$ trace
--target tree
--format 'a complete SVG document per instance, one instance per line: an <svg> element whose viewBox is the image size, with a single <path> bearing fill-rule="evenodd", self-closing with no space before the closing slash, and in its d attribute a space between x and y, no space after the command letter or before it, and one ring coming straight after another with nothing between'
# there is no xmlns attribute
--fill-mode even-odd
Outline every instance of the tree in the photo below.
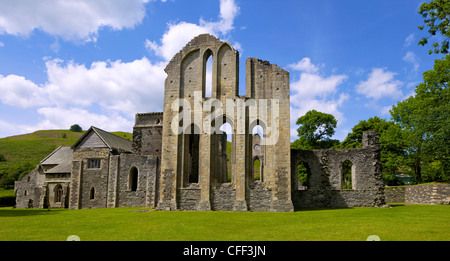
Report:
<svg viewBox="0 0 450 261"><path fill-rule="evenodd" d="M305 115L297 119L296 125L302 125L297 129L299 138L291 145L291 148L298 149L321 149L330 148L339 144L339 141L331 139L332 136L335 132L337 121L333 115L320 112L313 110L309 110Z"/></svg>
<svg viewBox="0 0 450 261"><path fill-rule="evenodd" d="M429 54L435 53L437 54L441 53L444 54L448 54L450 33L449 28L450 6L450 0L433 0L428 3L423 3L420 7L419 13L423 16L425 25L419 26L419 30L423 30L426 26L430 35L421 39L418 44L423 46L427 44L429 38L436 35L436 33L440 33L445 38L440 44L436 42L433 43L434 50L429 50Z"/></svg>
<svg viewBox="0 0 450 261"><path fill-rule="evenodd" d="M70 127L70 131L75 132L81 132L82 130L82 128L77 124L75 124Z"/></svg>
<svg viewBox="0 0 450 261"><path fill-rule="evenodd" d="M424 163L429 163L439 161L438 165L442 167L439 173L435 178L444 179L448 178L450 169L450 127L450 91L447 85L450 78L450 54L442 59L435 61L434 69L424 72L424 82L418 85L415 90L415 95L410 97L394 106L390 112L393 120L398 123L406 133L408 144L407 152L413 159L412 164L417 180L422 181L423 177L422 168Z"/></svg>
<svg viewBox="0 0 450 261"><path fill-rule="evenodd" d="M362 142L363 132L371 130L376 131L380 136L391 126L395 124L394 122L390 122L376 116L370 118L366 120L362 120L356 125L352 128L352 132L349 133L346 138L339 146L339 148L362 148Z"/></svg>

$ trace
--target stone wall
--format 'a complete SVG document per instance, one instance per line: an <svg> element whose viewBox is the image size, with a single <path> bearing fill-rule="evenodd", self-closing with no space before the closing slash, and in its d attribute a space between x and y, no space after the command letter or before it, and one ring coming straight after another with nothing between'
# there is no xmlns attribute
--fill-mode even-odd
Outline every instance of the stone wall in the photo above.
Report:
<svg viewBox="0 0 450 261"><path fill-rule="evenodd" d="M409 186L387 187L385 188L386 194L386 202L391 203L399 203L422 204L450 204L450 184L432 184L428 185L413 185Z"/></svg>
<svg viewBox="0 0 450 261"><path fill-rule="evenodd" d="M246 65L247 80L248 89L245 96L239 96L239 53L228 43L208 34L203 34L194 38L173 57L165 69L167 75L164 94L164 112L161 161L162 168L160 198L157 208L162 210L191 209L196 206L197 210L228 209L229 205L216 196L215 188L220 187L218 194L235 195L230 199L233 204L233 210L240 211L263 208L257 199L250 202L253 194L262 186L250 188L253 181L253 153L251 132L254 126L260 125L264 130L265 139L263 161L263 193L265 198L268 190L272 193L269 201L271 205L264 210L283 211L293 211L290 189L290 159L289 124L284 124L290 120L289 97L289 73L274 64L254 58L248 58ZM226 164L221 164L223 160L221 148L225 148L211 129L217 130L225 123L229 123L233 131L231 158L231 188L223 186L227 172ZM206 94L206 63L212 55L212 89L210 94ZM249 111L258 110L258 114L250 115ZM260 106L263 101L268 107Z"/></svg>
<svg viewBox="0 0 450 261"><path fill-rule="evenodd" d="M103 208L107 207L107 196L110 153L108 148L80 148L74 151L73 156L72 173L70 183L70 199L69 208L73 209L86 208ZM100 168L88 168L88 161L91 159L97 159L101 160Z"/></svg>
<svg viewBox="0 0 450 261"><path fill-rule="evenodd" d="M406 186L386 186L384 192L385 190L385 201L388 203L404 203L406 202L405 197Z"/></svg>
<svg viewBox="0 0 450 261"><path fill-rule="evenodd" d="M133 128L133 152L137 154L146 155L156 155L161 156L162 129L163 117L163 113L141 113L135 115L135 124Z"/></svg>
<svg viewBox="0 0 450 261"><path fill-rule="evenodd" d="M232 187L231 183L225 183L211 190L211 206L212 210L221 211L234 211L234 203L236 195L236 190ZM269 211L272 200L272 191L264 186L260 181L255 181L252 187L249 191L247 202L249 212L250 211ZM200 190L198 184L192 184L190 187L182 188L179 193L179 210L197 210L200 199Z"/></svg>
<svg viewBox="0 0 450 261"><path fill-rule="evenodd" d="M364 147L357 149L331 150L291 150L292 195L295 208L310 207L358 207L381 206L385 205L384 196L384 185L382 180L380 164L380 150L377 136L372 132L365 132L363 140ZM300 189L297 173L298 173L297 167L301 162L306 163L310 170L309 183L305 189ZM344 179L343 163L347 161L351 162L351 188L343 188Z"/></svg>
<svg viewBox="0 0 450 261"><path fill-rule="evenodd" d="M132 207L145 206L154 208L156 205L156 187L155 187L157 176L158 158L154 156L138 155L132 154L122 154L120 157L120 168L118 179L118 190L117 207ZM136 190L132 190L130 182L131 182L130 177L132 171L135 171L137 180L137 186Z"/></svg>
<svg viewBox="0 0 450 261"><path fill-rule="evenodd" d="M15 181L15 186L14 184L16 199L16 208L39 208L41 199L44 196L42 192L43 181L44 179L44 174L40 173L37 166L35 169L26 175L19 181Z"/></svg>

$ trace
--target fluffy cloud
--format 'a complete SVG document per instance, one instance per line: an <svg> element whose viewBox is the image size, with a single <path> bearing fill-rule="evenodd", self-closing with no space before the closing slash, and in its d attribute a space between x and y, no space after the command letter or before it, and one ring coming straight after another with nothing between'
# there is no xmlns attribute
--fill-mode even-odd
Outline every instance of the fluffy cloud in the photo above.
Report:
<svg viewBox="0 0 450 261"><path fill-rule="evenodd" d="M234 0L220 0L220 9L219 20L215 22L208 22L200 19L199 24L196 24L184 22L174 23L168 24L168 28L160 40L161 45L156 42L146 39L145 46L150 50L154 51L156 55L162 57L165 61L169 61L172 57L194 37L200 34L207 33L217 36L219 34L225 35L233 29L234 18L238 15L239 7L234 2Z"/></svg>
<svg viewBox="0 0 450 261"><path fill-rule="evenodd" d="M80 40L85 41L92 40L96 41L98 30L103 27L107 27L117 30L125 28L132 28L141 22L145 15L145 4L150 0L127 0L105 1L75 0L68 0L64 1L54 0L43 0L39 1L29 0L23 0L19 1L3 1L0 10L0 34L6 34L27 36L35 29L41 30L49 34L59 36L66 40Z"/></svg>
<svg viewBox="0 0 450 261"><path fill-rule="evenodd" d="M33 126L17 126L21 133L41 129L67 128L77 122L85 128L93 125L110 130L131 130L135 113L139 112L162 111L164 80L166 76L163 64L152 64L146 57L127 63L119 61L95 62L88 67L70 61L66 62L56 59L46 61L47 81L44 85L39 86L31 81L16 75L0 76L0 101L4 104L20 108L38 108L37 112L44 117ZM9 127L3 121L4 128Z"/></svg>
<svg viewBox="0 0 450 261"><path fill-rule="evenodd" d="M298 118L304 115L308 111L314 109L321 112L332 114L338 121L338 125L345 121L344 114L339 110L345 101L349 99L349 95L345 93L339 93L338 86L342 84L348 77L345 75L336 75L324 76L319 73L319 67L311 63L310 59L306 57L301 60L297 63L287 66L296 71L300 71L299 79L292 81L290 85L291 89L290 103L291 105L291 141L297 138L297 127L295 124Z"/></svg>
<svg viewBox="0 0 450 261"><path fill-rule="evenodd" d="M168 29L161 39L161 45L158 45L156 42L146 39L145 46L149 49L155 52L156 55L163 57L165 61L170 61L171 58L194 37L200 34L208 33L213 34L210 28L203 27L195 24L185 22L181 22L177 24L169 24Z"/></svg>
<svg viewBox="0 0 450 261"><path fill-rule="evenodd" d="M356 92L363 95L367 98L369 98L377 100L385 97L398 98L402 96L400 88L403 83L400 81L394 79L395 73L387 71L382 68L374 68L368 76L368 79L365 81L361 81L356 87Z"/></svg>
<svg viewBox="0 0 450 261"><path fill-rule="evenodd" d="M317 73L319 70L319 68L315 65L311 63L310 58L306 57L297 62L298 63L288 65L288 67L294 70L300 71L308 73Z"/></svg>
<svg viewBox="0 0 450 261"><path fill-rule="evenodd" d="M65 63L58 59L47 61L46 63L48 78L48 83L44 86L53 104L60 105L89 106L93 104L99 104L103 109L116 111L131 116L138 112L155 111L162 110L162 105L164 81L166 75L161 64L152 64L146 57L127 63L119 61L112 62L108 61L95 62L88 68L84 65L76 64L72 62Z"/></svg>
<svg viewBox="0 0 450 261"><path fill-rule="evenodd" d="M0 75L0 94L1 92L0 101L5 104L15 107L22 108L28 108L43 105L47 103L47 98L45 94L45 90L34 83L28 80L21 76L13 75L9 75L5 77L2 75Z"/></svg>

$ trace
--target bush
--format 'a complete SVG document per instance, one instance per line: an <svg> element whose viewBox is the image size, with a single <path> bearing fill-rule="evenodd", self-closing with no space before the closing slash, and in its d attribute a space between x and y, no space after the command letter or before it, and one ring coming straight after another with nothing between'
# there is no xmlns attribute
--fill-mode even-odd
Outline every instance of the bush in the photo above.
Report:
<svg viewBox="0 0 450 261"><path fill-rule="evenodd" d="M81 132L82 130L82 128L77 124L75 124L70 127L70 131L75 132Z"/></svg>

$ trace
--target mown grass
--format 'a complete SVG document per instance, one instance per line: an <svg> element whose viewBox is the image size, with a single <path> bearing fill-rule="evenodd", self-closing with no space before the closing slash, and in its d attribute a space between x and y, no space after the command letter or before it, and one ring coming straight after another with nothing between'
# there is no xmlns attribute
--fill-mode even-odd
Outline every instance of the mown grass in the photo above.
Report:
<svg viewBox="0 0 450 261"><path fill-rule="evenodd" d="M0 198L5 197L11 197L15 196L14 189L4 189L0 188Z"/></svg>
<svg viewBox="0 0 450 261"><path fill-rule="evenodd" d="M143 208L89 209L78 210L56 209L49 210L0 208L0 240L5 241L65 241L69 235L77 235L84 241L138 241L142 240L157 241L314 241L365 241L369 235L378 235L382 241L450 241L450 206L442 205L417 205L397 206L390 208L357 208L335 209L305 209L291 213L251 212L225 212L221 211L203 212L177 211L170 212L162 211L153 211Z"/></svg>

